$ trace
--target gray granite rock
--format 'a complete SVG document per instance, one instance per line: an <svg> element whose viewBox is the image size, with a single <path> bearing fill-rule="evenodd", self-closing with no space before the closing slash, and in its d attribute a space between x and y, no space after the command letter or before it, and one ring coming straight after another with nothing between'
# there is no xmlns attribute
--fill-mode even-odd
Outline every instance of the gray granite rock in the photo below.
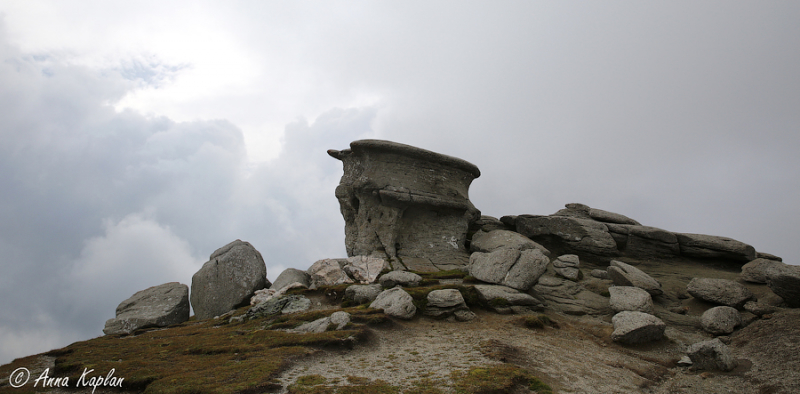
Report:
<svg viewBox="0 0 800 394"><path fill-rule="evenodd" d="M376 299L379 294L383 291L382 285L378 284L369 284L367 285L351 285L345 289L345 298L352 301L357 304L361 304L370 303Z"/></svg>
<svg viewBox="0 0 800 394"><path fill-rule="evenodd" d="M383 310L384 314L403 319L410 319L416 314L416 308L413 303L413 298L399 286L391 289L381 292L375 300L370 304L370 308L381 309Z"/></svg>
<svg viewBox="0 0 800 394"><path fill-rule="evenodd" d="M725 237L697 234L679 233L675 233L678 239L682 256L693 257L727 259L742 262L748 262L756 258L756 253L753 247L742 242Z"/></svg>
<svg viewBox="0 0 800 394"><path fill-rule="evenodd" d="M651 295L646 291L638 287L626 286L611 286L609 289L610 298L609 302L610 306L615 312L630 311L635 311L653 314L653 304Z"/></svg>
<svg viewBox="0 0 800 394"><path fill-rule="evenodd" d="M418 287L422 280L422 277L414 273L406 271L392 271L383 275L379 279L379 283L385 288L392 288L399 285L403 287Z"/></svg>
<svg viewBox="0 0 800 394"><path fill-rule="evenodd" d="M469 271L470 275L483 282L502 285L525 291L531 288L546 270L549 260L539 249L530 249L521 251L514 249L504 248L488 253L474 252L470 258Z"/></svg>
<svg viewBox="0 0 800 394"><path fill-rule="evenodd" d="M481 252L488 253L498 249L505 248L520 250L534 249L538 249L548 256L550 252L543 246L516 232L507 230L494 230L489 232L479 231L473 235L470 245L471 252Z"/></svg>
<svg viewBox="0 0 800 394"><path fill-rule="evenodd" d="M300 333L320 333L328 331L331 325L333 325L335 330L342 330L350 321L350 313L339 311L333 313L331 316L318 319L312 322L305 323L293 329L286 330L289 332Z"/></svg>
<svg viewBox="0 0 800 394"><path fill-rule="evenodd" d="M781 297L789 307L796 308L800 307L800 267L796 266L790 266L784 264L783 268L768 272L767 283L768 287L777 295Z"/></svg>
<svg viewBox="0 0 800 394"><path fill-rule="evenodd" d="M270 289L280 290L284 287L290 284L295 283L299 283L307 288L310 286L310 277L307 272L298 269L292 268L288 268L281 272L281 273L273 283Z"/></svg>
<svg viewBox="0 0 800 394"><path fill-rule="evenodd" d="M693 278L687 286L687 292L694 297L709 302L741 309L745 302L755 298L753 294L746 288L740 284L726 279L710 278Z"/></svg>
<svg viewBox="0 0 800 394"><path fill-rule="evenodd" d="M426 306L423 315L440 318L454 315L455 311L459 310L468 309L464 299L460 292L456 289L443 289L439 290L435 290L428 293Z"/></svg>
<svg viewBox="0 0 800 394"><path fill-rule="evenodd" d="M761 258L758 258L743 265L741 269L740 278L745 281L755 283L766 284L769 273L773 272L777 273L778 270L782 269L785 264L779 261Z"/></svg>
<svg viewBox="0 0 800 394"><path fill-rule="evenodd" d="M268 283L266 277L267 272L265 263L261 255L250 243L236 240L215 251L210 258L192 278L190 301L197 319L206 319L221 315L239 306L248 304L255 291L266 288Z"/></svg>
<svg viewBox="0 0 800 394"><path fill-rule="evenodd" d="M505 286L491 285L475 285L474 287L478 294L480 301L489 308L498 313L513 313L511 307L516 306L526 307L532 310L542 310L544 306L541 301L528 294L520 292L514 289Z"/></svg>
<svg viewBox="0 0 800 394"><path fill-rule="evenodd" d="M285 314L301 312L309 309L311 304L310 300L304 296L300 295L286 295L273 297L250 308L246 314L247 319L267 317L279 314Z"/></svg>
<svg viewBox="0 0 800 394"><path fill-rule="evenodd" d="M578 256L573 254L569 254L565 255L561 255L552 262L555 273L567 279L574 281L579 280L581 276L580 265L580 261Z"/></svg>
<svg viewBox="0 0 800 394"><path fill-rule="evenodd" d="M607 271L609 277L616 286L632 286L641 288L654 296L662 294L661 284L650 276L639 269L623 262L612 260Z"/></svg>
<svg viewBox="0 0 800 394"><path fill-rule="evenodd" d="M666 325L662 320L652 315L646 313L633 311L624 311L616 314L612 319L614 330L611 335L611 339L616 342L631 345L641 344L659 340L663 337Z"/></svg>
<svg viewBox="0 0 800 394"><path fill-rule="evenodd" d="M708 332L715 335L727 335L733 332L736 328L742 324L742 319L739 312L734 308L727 306L717 306L719 307L710 308L701 315L700 322L703 329Z"/></svg>
<svg viewBox="0 0 800 394"><path fill-rule="evenodd" d="M333 286L341 284L354 283L354 282L344 270L343 268L346 264L346 260L342 262L337 259L323 259L315 262L306 272L310 275L311 283L310 288L317 288L321 286Z"/></svg>
<svg viewBox="0 0 800 394"><path fill-rule="evenodd" d="M189 319L189 302L188 298L189 292L188 286L175 282L172 282L152 287L138 292L119 304L116 310L116 317L106 321L103 331L106 335L121 334L129 334L139 328L156 327L163 327L181 323Z"/></svg>
<svg viewBox="0 0 800 394"><path fill-rule="evenodd" d="M728 347L718 338L701 342L689 346L687 352L694 366L701 369L709 370L732 371L737 365Z"/></svg>
<svg viewBox="0 0 800 394"><path fill-rule="evenodd" d="M366 256L353 256L347 258L347 263L343 268L346 274L356 282L363 284L367 284L374 283L384 269L389 269L390 265L385 260L381 258Z"/></svg>

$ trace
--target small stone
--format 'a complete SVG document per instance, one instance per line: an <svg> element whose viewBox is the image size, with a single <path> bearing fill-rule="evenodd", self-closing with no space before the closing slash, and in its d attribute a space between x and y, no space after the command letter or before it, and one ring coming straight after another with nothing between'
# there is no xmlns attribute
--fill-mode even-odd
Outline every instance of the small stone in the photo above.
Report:
<svg viewBox="0 0 800 394"><path fill-rule="evenodd" d="M687 350L688 355L696 367L701 369L712 370L731 371L736 367L736 363L732 356L728 346L723 343L720 339L715 339L696 343L690 346Z"/></svg>
<svg viewBox="0 0 800 394"><path fill-rule="evenodd" d="M640 344L660 340L663 336L666 325L661 319L647 313L631 311L624 311L616 314L612 319L614 330L610 336L613 341L631 345Z"/></svg>
<svg viewBox="0 0 800 394"><path fill-rule="evenodd" d="M700 322L703 329L708 332L715 335L724 335L732 333L736 327L742 325L742 320L738 311L734 308L726 306L717 306L719 307L710 308L701 315Z"/></svg>

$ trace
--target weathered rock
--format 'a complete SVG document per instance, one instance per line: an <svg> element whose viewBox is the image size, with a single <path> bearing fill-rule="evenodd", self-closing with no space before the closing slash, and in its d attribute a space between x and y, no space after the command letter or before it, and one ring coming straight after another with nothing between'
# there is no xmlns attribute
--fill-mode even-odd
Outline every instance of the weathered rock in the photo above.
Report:
<svg viewBox="0 0 800 394"><path fill-rule="evenodd" d="M274 297L280 296L284 294L289 290L296 288L307 288L307 286L301 283L297 282L293 282L286 285L280 288L280 290L270 289L265 289L257 290L254 295L250 300L250 305L252 306L268 300Z"/></svg>
<svg viewBox="0 0 800 394"><path fill-rule="evenodd" d="M589 208L588 213L591 218L598 221L608 223L622 224L633 225L641 225L640 223L626 216L620 214L602 210L594 208Z"/></svg>
<svg viewBox="0 0 800 394"><path fill-rule="evenodd" d="M755 301L749 301L744 304L743 309L759 317L768 314L774 313L777 309L775 307L770 305Z"/></svg>
<svg viewBox="0 0 800 394"><path fill-rule="evenodd" d="M590 274L590 276L600 279L610 279L606 270L597 269L593 269Z"/></svg>
<svg viewBox="0 0 800 394"><path fill-rule="evenodd" d="M652 295L656 296L662 294L661 284L647 274L637 268L623 262L612 260L607 271L609 277L616 286L632 286L642 288Z"/></svg>
<svg viewBox="0 0 800 394"><path fill-rule="evenodd" d="M538 249L547 256L550 252L544 247L524 236L516 232L505 230L494 230L489 232L481 231L474 234L470 246L470 250L474 252L481 252L488 253L503 248L515 249L520 251L530 249Z"/></svg>
<svg viewBox="0 0 800 394"><path fill-rule="evenodd" d="M339 311L333 313L331 316L318 319L312 322L303 324L293 329L287 330L288 332L303 333L320 333L328 331L330 325L334 325L336 330L342 330L350 321L350 313Z"/></svg>
<svg viewBox="0 0 800 394"><path fill-rule="evenodd" d="M476 318L476 314L471 311L467 309L459 309L453 312L455 320L461 322L470 321Z"/></svg>
<svg viewBox="0 0 800 394"><path fill-rule="evenodd" d="M777 295L781 297L789 307L795 308L800 307L800 267L796 266L790 266L785 264L782 268L768 272L767 283L768 287Z"/></svg>
<svg viewBox="0 0 800 394"><path fill-rule="evenodd" d="M564 216L547 216L521 215L516 218L516 231L536 242L543 244L550 249L549 245L553 244L565 252L578 254L587 253L600 256L615 256L619 255L615 241L604 224L591 219L587 219Z"/></svg>
<svg viewBox="0 0 800 394"><path fill-rule="evenodd" d="M500 220L492 216L482 215L479 219L475 221L470 224L470 232L474 233L480 231L486 232L490 232L496 230L508 230L512 229Z"/></svg>
<svg viewBox="0 0 800 394"><path fill-rule="evenodd" d="M610 299L609 302L610 306L615 312L630 311L635 311L653 314L653 304L651 295L646 291L638 287L626 286L613 286L609 288Z"/></svg>
<svg viewBox="0 0 800 394"><path fill-rule="evenodd" d="M310 279L310 275L306 272L298 269L292 268L287 268L280 274L270 288L276 290L281 290L285 286L295 282L299 283L307 288L311 285Z"/></svg>
<svg viewBox="0 0 800 394"><path fill-rule="evenodd" d="M422 280L422 277L415 273L404 271L392 271L383 275L379 279L379 283L385 288L392 288L399 285L403 287L418 287Z"/></svg>
<svg viewBox="0 0 800 394"><path fill-rule="evenodd" d="M469 273L477 279L489 283L498 284L525 291L531 288L546 270L549 260L539 249L520 250L504 248L488 253L474 252L470 258Z"/></svg>
<svg viewBox="0 0 800 394"><path fill-rule="evenodd" d="M374 301L383 290L382 285L380 284L370 284L368 285L351 285L345 289L345 298L352 301L357 304L363 304Z"/></svg>
<svg viewBox="0 0 800 394"><path fill-rule="evenodd" d="M295 313L310 309L311 301L304 296L298 295L289 295L287 296L279 296L273 297L250 308L246 314L247 318L251 319L263 317L268 317L273 315Z"/></svg>
<svg viewBox="0 0 800 394"><path fill-rule="evenodd" d="M390 268L389 264L383 259L375 257L363 256L355 256L347 258L347 265L342 269L355 281L364 284L374 283L383 270Z"/></svg>
<svg viewBox="0 0 800 394"><path fill-rule="evenodd" d="M729 348L718 338L715 339L696 343L690 346L687 350L688 355L692 361L694 366L701 369L709 370L732 371L737 365L731 354Z"/></svg>
<svg viewBox="0 0 800 394"><path fill-rule="evenodd" d="M416 314L416 308L413 303L413 298L399 286L391 289L381 292L375 300L370 304L370 308L382 309L384 314L403 319L410 319Z"/></svg>
<svg viewBox="0 0 800 394"><path fill-rule="evenodd" d="M440 318L450 316L458 310L468 309L464 299L460 292L456 289L443 289L439 290L435 290L428 293L426 306L423 315Z"/></svg>
<svg viewBox="0 0 800 394"><path fill-rule="evenodd" d="M744 243L729 238L709 235L680 233L675 233L678 239L680 245L681 255L689 257L714 258L725 259L741 262L748 262L756 258L756 253L753 247Z"/></svg>
<svg viewBox="0 0 800 394"><path fill-rule="evenodd" d="M766 284L769 274L773 272L777 273L780 270L786 265L780 261L758 258L743 265L741 270L740 277L743 280L748 282Z"/></svg>
<svg viewBox="0 0 800 394"><path fill-rule="evenodd" d="M562 255L553 261L553 268L555 273L567 279L575 281L579 280L581 276L580 265L580 261L577 255L570 254L566 255Z"/></svg>
<svg viewBox="0 0 800 394"><path fill-rule="evenodd" d="M654 227L644 226L628 226L628 237L625 249L625 254L638 257L666 257L679 256L681 252L677 237L674 233Z"/></svg>
<svg viewBox="0 0 800 394"><path fill-rule="evenodd" d="M267 271L265 263L261 255L250 243L237 240L228 244L212 253L208 262L192 277L191 294L190 300L196 317L200 319L206 319L221 315L240 306L248 304L255 291L266 288L268 282L266 278Z"/></svg>
<svg viewBox="0 0 800 394"><path fill-rule="evenodd" d="M535 285L532 291L535 296L541 299L545 302L547 307L559 312L572 315L605 315L611 312L607 298L586 289L581 282L575 282L558 277L546 275L540 278L539 282Z"/></svg>
<svg viewBox="0 0 800 394"><path fill-rule="evenodd" d="M710 278L693 278L687 286L687 292L694 297L709 302L741 309L745 302L754 298L754 295L746 288L740 284L726 279Z"/></svg>
<svg viewBox="0 0 800 394"><path fill-rule="evenodd" d="M328 150L329 155L343 162L344 173L335 192L345 221L345 242L348 256L371 255L375 252L388 255L393 261L405 261L406 257L411 258L428 259L436 268L447 269L466 265L469 257L465 245L469 224L480 218L480 213L469 200L468 189L473 179L480 176L479 168L467 161L395 142L376 140L353 141L348 150Z"/></svg>
<svg viewBox="0 0 800 394"><path fill-rule="evenodd" d="M708 332L715 335L726 335L732 333L736 327L742 325L742 319L738 311L734 308L727 306L717 306L719 307L710 308L701 315L700 322L703 329Z"/></svg>
<svg viewBox="0 0 800 394"><path fill-rule="evenodd" d="M760 258L782 262L782 258L773 254L762 252L756 252L756 258Z"/></svg>
<svg viewBox="0 0 800 394"><path fill-rule="evenodd" d="M616 314L612 319L614 330L610 336L613 341L631 345L640 344L660 340L663 336L666 326L662 320L652 315L646 313L633 311L624 311Z"/></svg>
<svg viewBox="0 0 800 394"><path fill-rule="evenodd" d="M544 306L541 301L528 294L520 292L514 289L505 286L489 285L475 285L474 287L478 294L478 298L484 305L498 313L502 313L506 314L514 311L510 308L515 306L526 307L532 310L542 310Z"/></svg>
<svg viewBox="0 0 800 394"><path fill-rule="evenodd" d="M331 286L349 283L353 283L353 281L347 274L337 259L322 259L314 263L307 271L310 276L311 282L310 288L316 288L322 286Z"/></svg>
<svg viewBox="0 0 800 394"><path fill-rule="evenodd" d="M119 304L116 310L116 317L106 321L103 331L106 335L121 334L129 334L139 328L156 327L163 327L181 323L189 319L189 302L188 298L189 292L188 286L175 282L172 282L152 287L138 292Z"/></svg>

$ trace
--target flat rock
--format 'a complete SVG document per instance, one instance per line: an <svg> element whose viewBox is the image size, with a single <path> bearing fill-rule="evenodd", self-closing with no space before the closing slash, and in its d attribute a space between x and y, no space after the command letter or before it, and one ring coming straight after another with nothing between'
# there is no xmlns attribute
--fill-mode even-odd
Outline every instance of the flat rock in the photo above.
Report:
<svg viewBox="0 0 800 394"><path fill-rule="evenodd" d="M481 231L474 234L470 243L470 250L473 252L481 252L488 253L498 249L505 248L520 250L534 249L538 249L546 255L550 253L545 247L516 232L507 230L494 230L489 232Z"/></svg>
<svg viewBox="0 0 800 394"><path fill-rule="evenodd" d="M789 307L796 308L800 307L800 267L796 266L783 265L785 266L772 272L771 270L768 275L767 282L768 287L777 295L781 297Z"/></svg>
<svg viewBox="0 0 800 394"><path fill-rule="evenodd" d="M317 288L321 286L332 286L349 283L355 283L347 274L337 259L322 259L314 263L307 271L310 276L311 282L310 288Z"/></svg>
<svg viewBox="0 0 800 394"><path fill-rule="evenodd" d="M119 304L116 310L116 317L106 321L103 331L106 335L121 334L129 334L139 328L154 327L163 327L181 323L189 319L189 286L175 282L171 282L152 287L138 292Z"/></svg>
<svg viewBox="0 0 800 394"><path fill-rule="evenodd" d="M556 240L560 241L559 246L567 252L576 254L587 253L600 256L617 256L619 253L616 242L604 224L591 219L563 216L547 216L521 215L516 218L516 231L537 242L541 242L549 248L549 242Z"/></svg>
<svg viewBox="0 0 800 394"><path fill-rule="evenodd" d="M611 339L616 342L632 345L640 344L659 340L663 337L666 325L662 320L652 315L646 313L633 311L624 311L616 314L612 319L614 330L611 335Z"/></svg>
<svg viewBox="0 0 800 394"><path fill-rule="evenodd" d="M288 332L301 333L320 333L328 331L331 325L333 325L335 330L342 330L350 321L350 313L339 311L333 313L331 316L318 319L312 322L303 324L293 329L287 330Z"/></svg>
<svg viewBox="0 0 800 394"><path fill-rule="evenodd" d="M593 269L590 274L590 276L600 279L610 279L606 270L597 269Z"/></svg>
<svg viewBox="0 0 800 394"><path fill-rule="evenodd" d="M784 267L786 265L779 261L762 258L758 258L743 265L740 274L740 279L748 282L755 283L766 284L768 275L772 272L776 272Z"/></svg>
<svg viewBox="0 0 800 394"><path fill-rule="evenodd" d="M660 283L639 269L628 264L616 260L612 260L607 271L609 277L616 286L632 286L641 288L654 296L663 294Z"/></svg>
<svg viewBox="0 0 800 394"><path fill-rule="evenodd" d="M687 292L694 297L709 302L741 309L745 302L754 298L754 294L742 285L736 282L724 279L712 278L693 278L687 286Z"/></svg>
<svg viewBox="0 0 800 394"><path fill-rule="evenodd" d="M756 258L756 251L752 246L730 238L700 234L676 233L680 246L681 254L688 257L717 258L728 259L741 262L748 262Z"/></svg>
<svg viewBox="0 0 800 394"><path fill-rule="evenodd" d="M753 314L760 317L764 315L769 314L776 312L777 308L773 306L759 302L755 301L748 301L743 306L744 310Z"/></svg>
<svg viewBox="0 0 800 394"><path fill-rule="evenodd" d="M474 287L481 302L488 307L498 313L512 313L511 306L520 306L527 307L533 310L540 310L544 307L541 301L528 294L520 292L514 289L505 286L491 285L475 285Z"/></svg>
<svg viewBox="0 0 800 394"><path fill-rule="evenodd" d="M729 348L718 338L696 343L687 348L687 352L694 366L701 369L709 370L730 371L734 369L737 364L733 358Z"/></svg>
<svg viewBox="0 0 800 394"><path fill-rule="evenodd" d="M736 328L742 324L742 319L740 313L734 308L727 306L717 306L719 307L710 308L701 315L700 322L703 329L708 332L715 335L727 335L733 332Z"/></svg>
<svg viewBox="0 0 800 394"><path fill-rule="evenodd" d="M626 254L639 257L666 257L679 256L681 252L676 235L673 233L659 228L646 226L628 226L628 237L625 250Z"/></svg>
<svg viewBox="0 0 800 394"><path fill-rule="evenodd" d="M410 319L416 314L416 308L413 303L413 298L399 286L391 289L381 292L375 300L370 304L370 308L382 309L384 314L403 319Z"/></svg>
<svg viewBox="0 0 800 394"><path fill-rule="evenodd" d="M369 284L367 285L351 285L345 289L345 298L352 301L357 304L361 304L370 303L376 299L379 294L383 291L382 284Z"/></svg>
<svg viewBox="0 0 800 394"><path fill-rule="evenodd" d="M543 300L548 308L552 309L559 312L572 315L605 315L611 313L608 298L604 297L586 289L582 282L575 282L559 277L544 275L534 287L532 291L535 296Z"/></svg>
<svg viewBox="0 0 800 394"><path fill-rule="evenodd" d="M650 293L638 287L626 286L611 286L609 289L610 298L609 302L610 306L615 312L630 311L635 311L653 314L653 302Z"/></svg>
<svg viewBox="0 0 800 394"><path fill-rule="evenodd" d="M426 306L423 314L427 316L438 317L446 317L454 314L456 310L468 309L468 308L462 295L457 289L443 289L439 290L435 290L428 293Z"/></svg>
<svg viewBox="0 0 800 394"><path fill-rule="evenodd" d="M504 248L488 253L475 252L470 256L469 274L482 282L502 285L525 291L531 288L546 270L549 260L539 249L530 249L521 251L514 249Z"/></svg>
<svg viewBox="0 0 800 394"><path fill-rule="evenodd" d="M310 277L308 273L304 271L298 269L292 268L288 268L281 272L281 273L273 283L270 289L279 290L288 285L292 283L299 283L307 288L310 286Z"/></svg>
<svg viewBox="0 0 800 394"><path fill-rule="evenodd" d="M383 275L379 279L379 283L385 288L392 288L399 285L403 287L416 287L421 283L422 279L421 275L406 271L392 271Z"/></svg>
<svg viewBox="0 0 800 394"><path fill-rule="evenodd" d="M601 222L610 223L622 224L635 225L642 225L637 221L632 219L624 215L603 210L594 208L588 208L588 215L593 219Z"/></svg>
<svg viewBox="0 0 800 394"><path fill-rule="evenodd" d="M298 295L290 295L286 296L279 296L273 297L252 307L247 311L246 316L250 319L273 316L279 314L285 314L301 312L309 309L311 304L310 300L304 296Z"/></svg>
<svg viewBox="0 0 800 394"><path fill-rule="evenodd" d="M248 304L255 291L266 288L268 283L266 277L267 272L265 263L262 256L250 243L237 240L228 244L212 253L209 260L192 276L191 294L190 299L195 315L199 319L206 319L221 315L230 311L239 306Z"/></svg>

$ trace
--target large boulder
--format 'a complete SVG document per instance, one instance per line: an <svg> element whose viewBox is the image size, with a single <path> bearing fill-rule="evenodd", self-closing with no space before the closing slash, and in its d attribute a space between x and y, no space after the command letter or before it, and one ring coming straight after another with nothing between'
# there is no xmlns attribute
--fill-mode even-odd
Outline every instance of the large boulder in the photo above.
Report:
<svg viewBox="0 0 800 394"><path fill-rule="evenodd" d="M710 370L731 371L738 365L733 358L729 349L718 337L714 339L696 343L687 348L687 352L694 366L701 369Z"/></svg>
<svg viewBox="0 0 800 394"><path fill-rule="evenodd" d="M732 333L736 327L742 325L742 319L740 313L734 308L727 306L717 306L719 307L710 308L701 315L700 322L703 329L708 332L715 335L726 335Z"/></svg>
<svg viewBox="0 0 800 394"><path fill-rule="evenodd" d="M654 227L644 226L628 226L628 236L625 248L625 254L638 257L671 257L680 255L680 248L677 237L674 233Z"/></svg>
<svg viewBox="0 0 800 394"><path fill-rule="evenodd" d="M321 286L333 286L341 284L354 283L354 282L347 274L343 268L346 264L346 260L338 259L323 259L315 262L307 271L310 276L311 282L310 288L317 288Z"/></svg>
<svg viewBox="0 0 800 394"><path fill-rule="evenodd" d="M190 301L197 319L206 319L221 315L239 306L247 305L256 291L267 287L266 266L262 256L250 243L236 240L215 251L210 258L192 278L191 293Z"/></svg>
<svg viewBox="0 0 800 394"><path fill-rule="evenodd" d="M413 303L413 298L400 287L395 287L381 292L374 301L370 304L370 308L382 309L384 314L403 319L410 319L416 314L416 308Z"/></svg>
<svg viewBox="0 0 800 394"><path fill-rule="evenodd" d="M711 303L733 307L738 309L743 307L746 302L754 298L753 293L739 283L725 279L713 278L693 278L687 286L687 292L694 297Z"/></svg>
<svg viewBox="0 0 800 394"><path fill-rule="evenodd" d="M119 304L116 310L116 317L106 321L103 331L106 335L121 334L129 334L139 328L156 327L163 327L181 323L188 320L190 311L188 298L189 292L188 286L175 282L172 282L152 287L138 292Z"/></svg>
<svg viewBox="0 0 800 394"><path fill-rule="evenodd" d="M554 276L544 275L532 289L532 294L544 301L548 308L563 313L573 315L605 315L610 313L609 302L607 298L587 289L582 282L576 282L566 279Z"/></svg>
<svg viewBox="0 0 800 394"><path fill-rule="evenodd" d="M666 326L662 320L652 315L646 313L633 311L624 311L616 314L612 319L614 330L611 335L611 339L616 342L632 345L640 344L660 340L663 336Z"/></svg>
<svg viewBox="0 0 800 394"><path fill-rule="evenodd" d="M580 263L579 256L572 254L562 255L553 261L553 268L555 273L569 280L576 281L581 278Z"/></svg>
<svg viewBox="0 0 800 394"><path fill-rule="evenodd" d="M477 292L479 300L486 306L498 313L524 313L533 310L542 310L544 307L541 301L530 295L505 286L489 285L475 285L474 288Z"/></svg>
<svg viewBox="0 0 800 394"><path fill-rule="evenodd" d="M660 283L647 274L637 268L623 262L612 260L606 273L616 286L632 286L641 288L654 296L663 294Z"/></svg>
<svg viewBox="0 0 800 394"><path fill-rule="evenodd" d="M381 276L379 279L379 284L385 288L392 288L397 286L408 287L416 287L421 283L422 279L421 275L406 271L392 271Z"/></svg>
<svg viewBox="0 0 800 394"><path fill-rule="evenodd" d="M365 256L355 256L347 258L347 263L342 269L355 281L364 284L374 283L384 269L390 269L390 265L385 260L381 258Z"/></svg>
<svg viewBox="0 0 800 394"><path fill-rule="evenodd" d="M784 266L768 273L767 282L768 287L777 295L784 299L787 305L794 308L800 307L800 267L796 266L791 266L784 264Z"/></svg>
<svg viewBox="0 0 800 394"><path fill-rule="evenodd" d="M630 311L635 311L647 313L653 313L653 302L650 293L638 287L626 286L610 286L609 291L610 297L609 302L610 306L615 312Z"/></svg>
<svg viewBox="0 0 800 394"><path fill-rule="evenodd" d="M743 263L756 259L756 251L752 246L736 240L724 237L698 234L678 233L674 233L677 237L680 247L681 255L689 257L711 258L732 260Z"/></svg>
<svg viewBox="0 0 800 394"><path fill-rule="evenodd" d="M619 255L616 242L609 232L605 224L589 219L565 216L548 216L518 215L515 222L517 232L549 248L553 245L566 253L582 254L587 253L600 256L615 256Z"/></svg>
<svg viewBox="0 0 800 394"><path fill-rule="evenodd" d="M503 248L515 249L520 251L530 249L538 249L547 256L550 252L546 248L531 240L523 235L513 231L505 230L494 230L490 232L480 231L474 234L470 243L470 250L473 252L481 252L488 253Z"/></svg>
<svg viewBox="0 0 800 394"><path fill-rule="evenodd" d="M350 143L350 149L328 151L329 155L343 162L344 173L335 192L345 223L345 244L348 256L382 254L388 256L395 268L419 269L415 267L400 267L407 262L434 270L464 267L470 259L465 244L469 225L480 218L480 213L469 200L468 191L471 182L480 175L479 169L467 161L407 145L383 140L360 140Z"/></svg>
<svg viewBox="0 0 800 394"><path fill-rule="evenodd" d="M484 282L503 285L519 290L526 291L531 288L546 270L550 260L538 249L531 249L520 251L516 249L503 248L489 253L474 252L470 258L469 272L471 276Z"/></svg>
<svg viewBox="0 0 800 394"><path fill-rule="evenodd" d="M287 268L282 272L272 284L270 289L279 290L288 285L294 283L299 283L303 286L307 288L311 285L310 276L307 272L298 269L292 268Z"/></svg>
<svg viewBox="0 0 800 394"><path fill-rule="evenodd" d="M779 261L762 258L758 258L743 265L741 269L740 278L745 281L755 283L766 284L768 280L768 276L772 273L782 269L782 268L787 265Z"/></svg>

